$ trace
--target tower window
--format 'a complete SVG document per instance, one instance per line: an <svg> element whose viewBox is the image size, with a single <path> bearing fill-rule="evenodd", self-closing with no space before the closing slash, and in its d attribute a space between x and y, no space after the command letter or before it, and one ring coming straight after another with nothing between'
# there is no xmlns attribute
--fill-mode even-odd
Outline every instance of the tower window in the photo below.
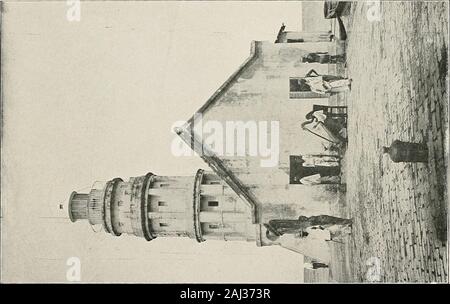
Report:
<svg viewBox="0 0 450 304"><path fill-rule="evenodd" d="M217 224L210 224L209 227L211 229L218 229L221 227Z"/></svg>
<svg viewBox="0 0 450 304"><path fill-rule="evenodd" d="M208 206L211 207L217 207L219 206L219 202L217 201L208 201Z"/></svg>
<svg viewBox="0 0 450 304"><path fill-rule="evenodd" d="M159 223L159 226L162 227L167 227L170 225L168 223L164 223L163 222Z"/></svg>
<svg viewBox="0 0 450 304"><path fill-rule="evenodd" d="M167 202L163 201L159 201L158 203L158 207L159 205L160 207L163 206L168 206Z"/></svg>

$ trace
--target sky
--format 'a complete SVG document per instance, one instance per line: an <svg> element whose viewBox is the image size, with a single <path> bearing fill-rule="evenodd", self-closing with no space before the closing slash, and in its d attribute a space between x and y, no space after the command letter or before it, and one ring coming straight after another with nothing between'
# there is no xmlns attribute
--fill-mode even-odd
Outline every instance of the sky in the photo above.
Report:
<svg viewBox="0 0 450 304"><path fill-rule="evenodd" d="M66 15L68 7L65 1L55 2L4 2L2 21L3 122L2 143L2 227L2 282L66 282L67 258L74 257L81 259L81 282L299 282L303 281L302 256L278 247L258 248L255 243L209 241L199 244L195 240L161 238L150 242L131 236L114 237L103 232L95 234L86 222L71 223L65 211L58 210L59 203L66 203L71 191L88 191L94 181L143 175L150 171L159 175L193 175L198 168L208 168L199 157L176 157L171 154L170 145L174 137L171 128L175 121L188 119L240 65L249 56L251 40L274 41L283 21L289 30L301 30L301 4L297 2L107 2L81 2L80 21L68 21Z"/></svg>

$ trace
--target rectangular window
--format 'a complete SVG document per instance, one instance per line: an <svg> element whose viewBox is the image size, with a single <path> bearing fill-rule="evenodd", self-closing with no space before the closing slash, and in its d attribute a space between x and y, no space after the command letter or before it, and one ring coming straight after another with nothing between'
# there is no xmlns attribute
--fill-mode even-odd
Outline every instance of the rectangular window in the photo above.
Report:
<svg viewBox="0 0 450 304"><path fill-rule="evenodd" d="M219 229L220 227L220 225L216 224L209 224L209 228L212 229Z"/></svg>
<svg viewBox="0 0 450 304"><path fill-rule="evenodd" d="M159 201L158 204L158 206L167 206L167 202L163 201Z"/></svg>
<svg viewBox="0 0 450 304"><path fill-rule="evenodd" d="M209 184L214 185L219 185L222 183L219 181L210 181Z"/></svg>
<svg viewBox="0 0 450 304"><path fill-rule="evenodd" d="M159 185L162 189L162 187L167 187L170 185L167 183L162 183Z"/></svg>
<svg viewBox="0 0 450 304"><path fill-rule="evenodd" d="M208 201L208 206L211 207L217 207L219 206L219 202L217 201Z"/></svg>
<svg viewBox="0 0 450 304"><path fill-rule="evenodd" d="M170 225L168 223L164 223L163 222L159 223L159 226L162 227L167 227Z"/></svg>

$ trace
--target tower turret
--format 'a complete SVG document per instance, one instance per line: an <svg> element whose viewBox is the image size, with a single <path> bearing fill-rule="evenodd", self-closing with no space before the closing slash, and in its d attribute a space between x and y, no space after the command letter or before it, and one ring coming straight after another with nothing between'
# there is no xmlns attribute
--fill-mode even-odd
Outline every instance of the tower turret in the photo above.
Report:
<svg viewBox="0 0 450 304"><path fill-rule="evenodd" d="M79 220L88 220L91 225L101 224L106 232L119 236L124 233L142 237L148 240L158 237L189 237L201 242L208 239L237 240L255 240L255 227L252 223L250 213L247 207L241 200L216 174L199 170L194 176L158 176L151 173L138 177L132 177L126 182L119 178L114 179L105 183L95 183L93 187L89 193L72 193L69 200L69 215L72 222Z"/></svg>

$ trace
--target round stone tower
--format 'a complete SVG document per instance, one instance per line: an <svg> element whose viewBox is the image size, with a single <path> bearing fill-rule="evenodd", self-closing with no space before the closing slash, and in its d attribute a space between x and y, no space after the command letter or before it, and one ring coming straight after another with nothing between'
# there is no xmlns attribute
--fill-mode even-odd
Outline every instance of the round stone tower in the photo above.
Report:
<svg viewBox="0 0 450 304"><path fill-rule="evenodd" d="M96 182L89 193L72 193L69 200L69 216L72 222L79 220L87 220L92 225L101 224L106 232L116 236L124 234L130 234L144 238L149 241L157 237L189 237L201 242L208 239L237 240L255 241L255 227L252 223L250 213L246 205L241 200L216 174L200 170L193 176L159 176L149 173L144 176L130 178L127 183L118 177L105 183Z"/></svg>

